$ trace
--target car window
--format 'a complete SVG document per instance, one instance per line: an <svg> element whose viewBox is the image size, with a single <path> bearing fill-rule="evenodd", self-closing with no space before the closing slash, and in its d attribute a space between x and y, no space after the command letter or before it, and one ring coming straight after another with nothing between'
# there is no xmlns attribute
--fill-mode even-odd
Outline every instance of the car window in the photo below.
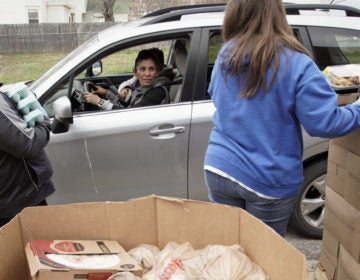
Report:
<svg viewBox="0 0 360 280"><path fill-rule="evenodd" d="M206 89L207 90L209 86L211 75L214 65L215 61L223 43L222 38L220 31L218 31L211 33L209 37L208 52L207 75L206 78ZM204 99L210 99L210 97L206 91L206 94L204 95Z"/></svg>
<svg viewBox="0 0 360 280"><path fill-rule="evenodd" d="M97 106L81 103L81 93L85 91L84 85L88 82L104 87L109 90L112 94L109 99L116 101L118 88L121 83L133 77L133 70L136 56L140 50L152 48L156 47L162 50L164 54L164 69L171 69L171 73L167 72L168 77L171 76L171 85L166 85L171 103L180 102L183 80L187 65L187 53L191 42L189 33L181 37L165 40L153 41L149 43L134 45L124 49L118 48L109 53L109 50L104 51L104 55L96 58L96 61L91 61L81 68L74 71L78 73L74 78L68 77L57 89L43 104L50 117L53 116L52 103L60 97L69 95L69 88L71 93L70 99L74 113L81 113L91 111L97 111L101 110Z"/></svg>
<svg viewBox="0 0 360 280"><path fill-rule="evenodd" d="M353 63L360 63L360 31L333 28L321 27L308 27L310 38L312 42L314 54L318 65L321 70L325 69L327 66L348 64Z"/></svg>

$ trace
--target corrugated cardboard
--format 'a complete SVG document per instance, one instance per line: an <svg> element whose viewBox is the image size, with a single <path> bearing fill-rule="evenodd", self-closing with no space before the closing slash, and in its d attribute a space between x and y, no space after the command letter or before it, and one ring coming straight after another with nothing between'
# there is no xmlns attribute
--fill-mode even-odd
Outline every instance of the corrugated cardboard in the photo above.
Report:
<svg viewBox="0 0 360 280"><path fill-rule="evenodd" d="M346 176L345 183L346 189L345 187L344 193L344 197L347 202L355 208L360 211L360 177L350 173Z"/></svg>
<svg viewBox="0 0 360 280"><path fill-rule="evenodd" d="M340 246L339 261L338 268L336 276L336 280L358 280L360 277L360 268L359 264L354 261L354 260L348 252L343 246Z"/></svg>
<svg viewBox="0 0 360 280"><path fill-rule="evenodd" d="M331 233L340 243L351 255L357 263L360 263L360 212L345 201L346 200L330 188L326 188L326 212L324 220L324 225Z"/></svg>
<svg viewBox="0 0 360 280"><path fill-rule="evenodd" d="M360 147L359 143L360 135L360 129L356 129L356 130L349 134L345 136L337 138L330 140L341 146L354 153L355 154L360 155Z"/></svg>
<svg viewBox="0 0 360 280"><path fill-rule="evenodd" d="M123 202L101 202L27 208L7 225L0 229L0 279L22 280L27 279L27 265L24 247L29 240L36 239L59 239L116 240L123 247L128 250L144 243L153 244L163 248L168 241L185 242L190 242L195 249L203 248L209 244L220 244L225 245L240 244L251 259L261 266L271 279L278 280L285 279L300 280L309 280L305 256L283 238L263 223L243 210L238 208L204 202L153 196Z"/></svg>
<svg viewBox="0 0 360 280"><path fill-rule="evenodd" d="M31 279L36 280L51 280L59 278L63 280L84 279L84 275L92 274L98 280L105 280L113 274L122 271L130 271L141 276L142 269L116 241L110 240L51 240L37 239L35 240L30 240L25 247L25 251L30 271ZM49 258L50 254L57 256L71 255L74 256L89 256L90 258L95 255L115 256L118 263L113 262L111 266L109 263L101 268L95 268L91 266L87 267L83 265L74 266L70 267L58 262L53 259ZM73 260L79 261L78 257Z"/></svg>
<svg viewBox="0 0 360 280"><path fill-rule="evenodd" d="M345 184L344 197L347 202L358 210L360 211L360 156L355 154L351 152L348 152L348 154L346 162L346 166L347 174L345 180Z"/></svg>
<svg viewBox="0 0 360 280"><path fill-rule="evenodd" d="M345 188L345 184L344 184L346 176L346 169L329 160L328 159L327 173L326 182L327 186L339 194L339 195L344 196Z"/></svg>
<svg viewBox="0 0 360 280"><path fill-rule="evenodd" d="M336 142L331 140L329 146L328 166L327 171L327 186L343 197L348 203L360 211L360 156L342 146Z"/></svg>
<svg viewBox="0 0 360 280"><path fill-rule="evenodd" d="M319 260L322 266L325 270L330 279L334 279L337 269L338 260L339 246L340 244L338 240L333 236L329 230L325 227L323 231L323 235L321 251L320 260Z"/></svg>
<svg viewBox="0 0 360 280"><path fill-rule="evenodd" d="M354 102L358 99L360 93L358 92L353 92L355 93L341 94L337 93L338 101L337 99L339 106L343 106L347 104L350 104Z"/></svg>

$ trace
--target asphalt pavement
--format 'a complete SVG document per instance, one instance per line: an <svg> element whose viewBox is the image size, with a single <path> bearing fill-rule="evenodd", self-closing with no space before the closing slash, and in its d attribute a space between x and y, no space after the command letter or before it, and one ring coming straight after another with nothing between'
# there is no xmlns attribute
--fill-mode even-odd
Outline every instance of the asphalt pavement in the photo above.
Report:
<svg viewBox="0 0 360 280"><path fill-rule="evenodd" d="M310 279L310 280L314 280L315 278L315 271L317 264L318 264L321 252L321 246L322 240L306 238L298 234L290 227L287 229L286 240L288 241L301 252L305 255L307 260Z"/></svg>

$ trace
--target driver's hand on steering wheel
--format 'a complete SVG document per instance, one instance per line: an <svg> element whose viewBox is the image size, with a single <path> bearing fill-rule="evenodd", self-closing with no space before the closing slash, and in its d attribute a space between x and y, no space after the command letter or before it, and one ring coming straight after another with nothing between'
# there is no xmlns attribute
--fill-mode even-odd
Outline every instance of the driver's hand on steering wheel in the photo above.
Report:
<svg viewBox="0 0 360 280"><path fill-rule="evenodd" d="M98 105L101 99L99 96L93 93L88 92L84 92L84 97L86 102L89 103L93 104L94 105Z"/></svg>
<svg viewBox="0 0 360 280"><path fill-rule="evenodd" d="M92 90L91 93L102 95L107 95L108 91L102 87L101 86L97 86L96 84L96 90Z"/></svg>

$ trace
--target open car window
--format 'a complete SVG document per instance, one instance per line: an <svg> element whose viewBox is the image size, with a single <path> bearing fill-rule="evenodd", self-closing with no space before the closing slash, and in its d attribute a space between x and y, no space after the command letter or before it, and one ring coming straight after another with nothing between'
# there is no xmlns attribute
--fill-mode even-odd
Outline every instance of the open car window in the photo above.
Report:
<svg viewBox="0 0 360 280"><path fill-rule="evenodd" d="M73 79L69 77L44 103L44 107L47 111L49 116L53 116L52 103L58 98L62 96L69 96L72 104L74 114L100 110L97 106L93 105L81 104L81 99L74 98L75 94L79 96L85 91L85 84L88 82L101 86L111 91L113 94L112 99L116 98L118 88L121 83L132 78L135 60L137 55L140 50L152 48L158 48L162 50L164 54L164 69L173 69L174 75L168 88L168 93L170 97L170 103L180 102L181 98L182 85L187 65L187 54L191 41L189 36L183 36L178 38L164 39L144 44L140 44L123 49L114 49L112 52L106 51L103 56L97 57L95 61L91 61L82 68L76 70L77 75Z"/></svg>

